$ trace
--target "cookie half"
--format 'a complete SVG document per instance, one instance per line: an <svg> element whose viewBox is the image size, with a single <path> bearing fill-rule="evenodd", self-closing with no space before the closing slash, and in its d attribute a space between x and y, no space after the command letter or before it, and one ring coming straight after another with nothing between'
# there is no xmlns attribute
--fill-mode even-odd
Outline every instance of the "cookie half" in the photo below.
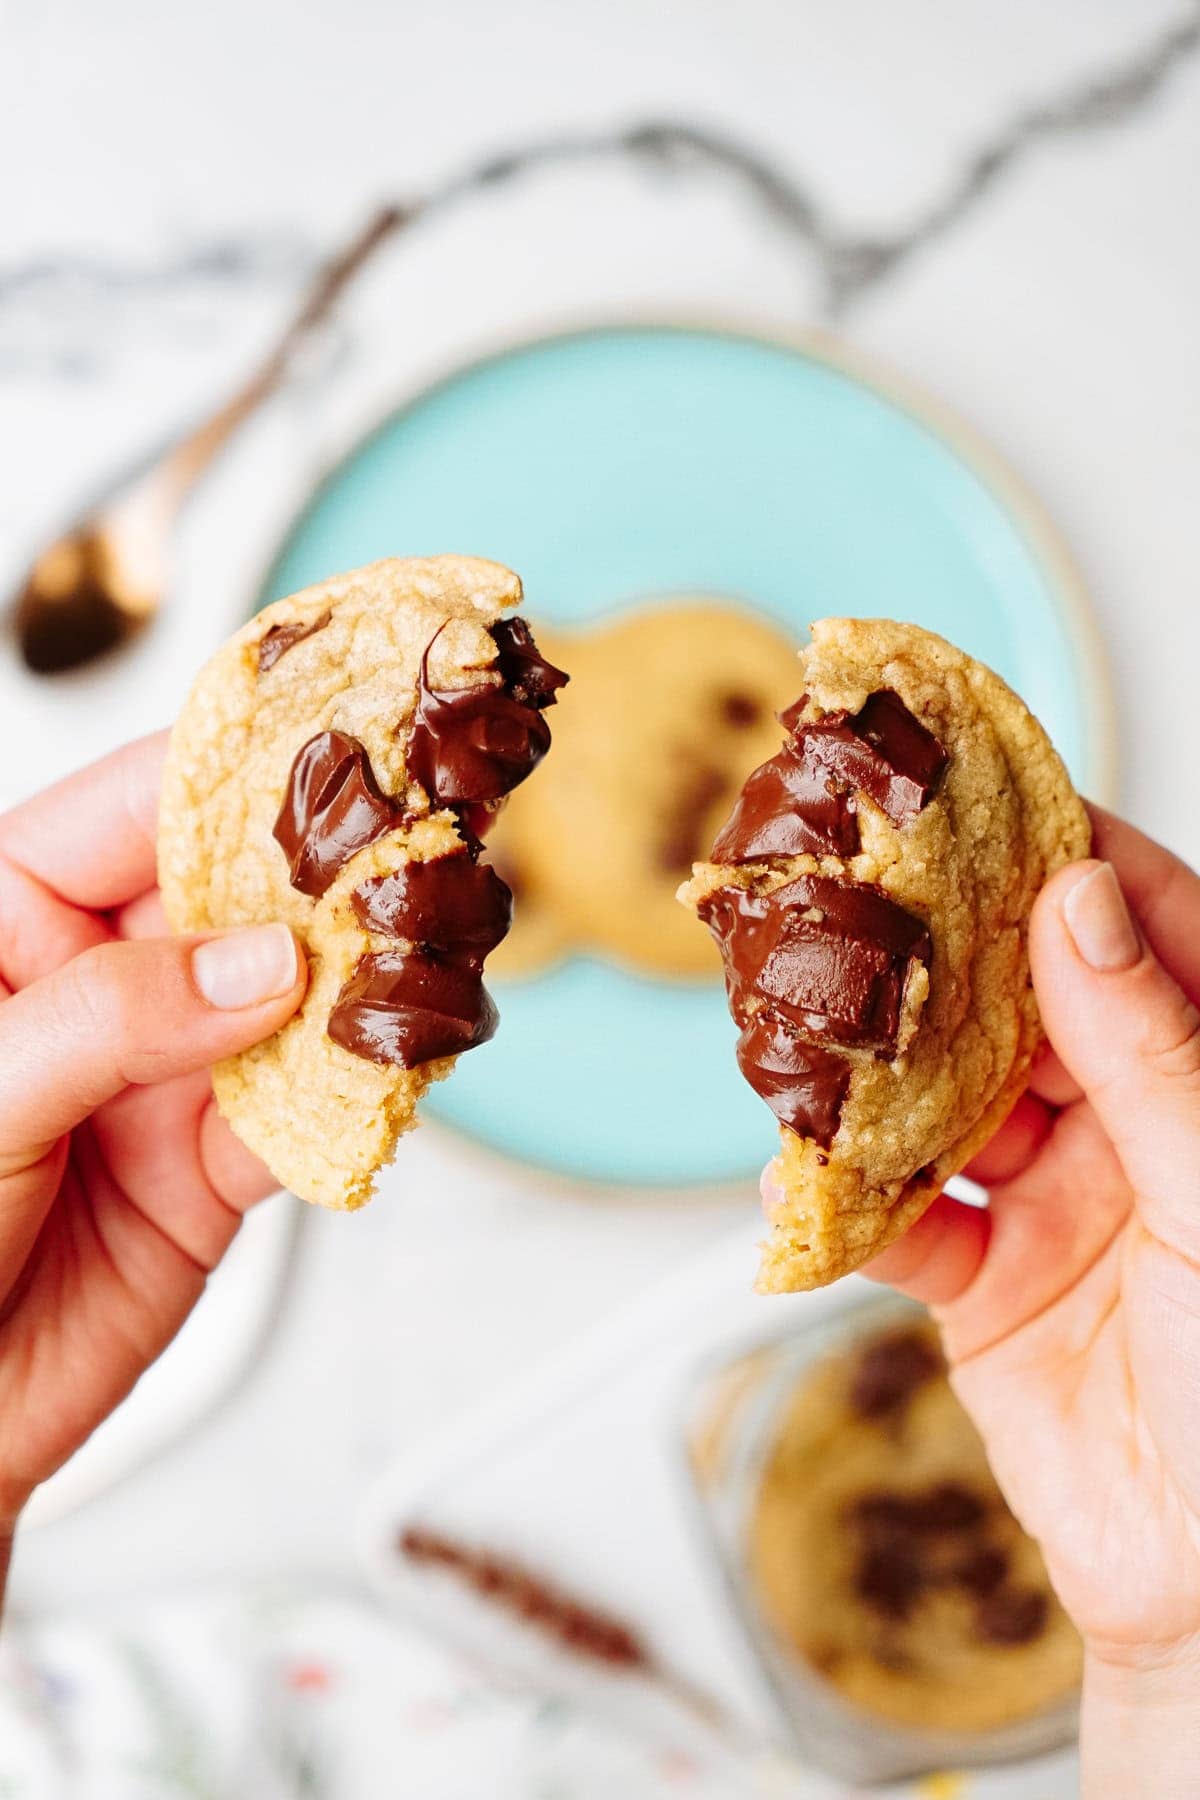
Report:
<svg viewBox="0 0 1200 1800"><path fill-rule="evenodd" d="M308 955L311 982L300 1010L274 1037L214 1069L214 1090L223 1115L284 1185L306 1200L342 1210L363 1205L429 1083L450 1073L457 1055L492 1036L497 1014L482 982L483 958L509 928L512 895L483 857L479 834L487 817L542 759L551 741L544 713L567 678L542 659L523 621L502 616L522 598L518 576L488 560L443 556L380 561L270 605L228 642L200 674L171 736L160 810L159 876L167 918L175 930L200 931L282 919L296 931Z"/></svg>
<svg viewBox="0 0 1200 1800"><path fill-rule="evenodd" d="M1001 1124L1026 1084L1041 1030L1029 972L1025 928L1034 899L1051 872L1090 851L1090 822L1056 751L1022 701L991 671L932 633L892 621L831 619L818 622L800 658L802 697L780 717L788 735L780 752L750 775L706 862L679 893L709 926L722 952L742 1072L780 1119L782 1148L774 1170L783 1196L773 1210L758 1280L764 1292L822 1286L855 1268L903 1233Z"/></svg>

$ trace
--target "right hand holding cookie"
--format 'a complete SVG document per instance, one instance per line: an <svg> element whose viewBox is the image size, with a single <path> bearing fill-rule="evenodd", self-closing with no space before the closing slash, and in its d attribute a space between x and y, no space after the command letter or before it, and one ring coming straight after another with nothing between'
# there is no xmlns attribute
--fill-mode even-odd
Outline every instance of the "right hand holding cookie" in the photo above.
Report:
<svg viewBox="0 0 1200 1800"><path fill-rule="evenodd" d="M1082 1744L1085 1794L1091 1799L1142 1792L1169 1797L1195 1794L1200 1755L1200 1053L1200 877L1159 846L1105 813L1094 812L1096 859L1061 870L1045 887L1030 921L1030 958L1041 1013L1054 1050L1035 1069L1032 1088L968 1172L990 1189L990 1209L977 1211L945 1195L867 1270L931 1305L943 1329L955 1387L982 1431L996 1473L1019 1520L1041 1543L1054 1585L1088 1645Z"/></svg>
<svg viewBox="0 0 1200 1800"><path fill-rule="evenodd" d="M0 1587L13 1525L24 1502L108 1414L180 1328L250 1205L277 1185L218 1117L207 1067L275 1032L297 1008L307 982L304 960L289 929L278 924L201 937L167 938L155 885L155 827L165 736L133 744L0 818Z"/></svg>

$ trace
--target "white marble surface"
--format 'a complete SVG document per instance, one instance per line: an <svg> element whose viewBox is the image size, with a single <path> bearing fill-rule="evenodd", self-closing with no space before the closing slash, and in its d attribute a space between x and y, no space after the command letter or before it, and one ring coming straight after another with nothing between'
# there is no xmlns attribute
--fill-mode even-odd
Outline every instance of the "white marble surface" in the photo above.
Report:
<svg viewBox="0 0 1200 1800"><path fill-rule="evenodd" d="M37 683L0 650L0 802L169 716L198 662L238 620L282 521L336 449L407 387L482 343L566 319L682 308L791 324L830 323L829 271L862 267L863 246L892 246L891 267L844 293L835 329L947 400L994 440L1043 497L1080 559L1116 669L1125 809L1172 845L1200 856L1193 699L1200 648L1195 519L1200 470L1200 237L1195 224L1200 145L1200 11L1163 0L905 0L901 3L725 0L519 0L512 6L214 0L200 8L0 0L0 583L12 584L42 537L119 464L217 398L279 323L305 267L379 199L421 190L482 155L549 134L673 117L741 136L801 182L820 213L807 240L770 222L730 177L702 170L670 174L610 158L539 174L451 208L384 252L301 380L241 437L188 513L171 610L121 663L55 684ZM510 1172L484 1171L432 1130L410 1144L382 1202L357 1219L307 1218L295 1286L278 1333L240 1396L172 1454L84 1512L20 1543L12 1592L27 1608L87 1602L180 1579L290 1567L350 1573L349 1522L365 1483L393 1457L725 1229L741 1202L566 1197ZM1008 143L997 174L938 231L920 233L980 150Z"/></svg>

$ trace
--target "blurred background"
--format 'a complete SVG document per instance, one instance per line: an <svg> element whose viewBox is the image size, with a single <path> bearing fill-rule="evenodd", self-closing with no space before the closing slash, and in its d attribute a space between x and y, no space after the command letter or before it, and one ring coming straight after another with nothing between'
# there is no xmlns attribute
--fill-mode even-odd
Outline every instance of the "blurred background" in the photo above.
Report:
<svg viewBox="0 0 1200 1800"><path fill-rule="evenodd" d="M902 0L800 0L405 5L214 0L201 9L0 0L0 581L15 595L39 554L116 478L219 406L275 344L316 273L386 206L414 210L380 242L274 393L228 441L172 527L163 607L125 647L66 674L31 673L9 633L0 665L0 804L173 717L200 663L264 598L375 554L460 550L508 559L527 577L528 609L566 660L639 609L715 604L715 623L680 625L682 645L720 630L757 670L746 632L800 640L807 619L842 610L915 616L988 655L1045 716L1080 782L1194 861L1200 850L1191 725L1200 641L1195 523L1200 454L1200 238L1193 227L1200 138L1200 8L1174 0ZM176 1350L34 1513L16 1555L10 1597L20 1630L102 1632L167 1594L338 1593L476 1652L491 1628L425 1594L396 1538L413 1520L518 1559L635 1624L671 1676L682 1762L639 1771L645 1785L708 1780L706 1757L776 1751L796 1747L698 1514L683 1443L698 1380L757 1337L790 1337L856 1295L754 1301L755 1167L771 1152L771 1120L736 1084L713 970L603 942L558 899L549 936L496 982L510 1031L460 1075L361 1217L318 1216L281 1197L255 1219ZM570 1657L515 1631L484 1647L501 1668L559 1692ZM601 700L580 682L576 755L605 744ZM683 653L656 688L670 731L696 670ZM734 732L698 812L718 816L744 750ZM944 1744L857 1769L854 1779L955 1760ZM695 1030L695 1080L653 1060ZM584 1060L559 1058L560 1026L585 1012ZM648 1061L622 1071L615 1045L644 1030ZM598 1676L582 1703L629 1723ZM533 891L514 811L509 866ZM629 1771L604 1785L553 1792L640 1792ZM756 705L776 704L771 678L746 673ZM667 894L678 874L665 851L653 877ZM147 1666L171 1666L168 1631Z"/></svg>

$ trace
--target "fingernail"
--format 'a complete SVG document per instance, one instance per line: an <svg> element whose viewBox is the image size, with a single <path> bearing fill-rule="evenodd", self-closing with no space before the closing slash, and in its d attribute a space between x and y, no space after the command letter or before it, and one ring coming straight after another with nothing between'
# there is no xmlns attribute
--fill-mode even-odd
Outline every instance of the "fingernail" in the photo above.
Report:
<svg viewBox="0 0 1200 1800"><path fill-rule="evenodd" d="M298 968L296 945L290 930L282 924L271 924L234 931L199 945L192 953L192 972L196 987L209 1004L222 1010L239 1010L287 993L295 982Z"/></svg>
<svg viewBox="0 0 1200 1800"><path fill-rule="evenodd" d="M1063 916L1071 937L1082 959L1093 969L1102 972L1118 972L1132 967L1141 957L1141 943L1114 870L1110 864L1102 863L1081 878L1067 893L1062 904Z"/></svg>

